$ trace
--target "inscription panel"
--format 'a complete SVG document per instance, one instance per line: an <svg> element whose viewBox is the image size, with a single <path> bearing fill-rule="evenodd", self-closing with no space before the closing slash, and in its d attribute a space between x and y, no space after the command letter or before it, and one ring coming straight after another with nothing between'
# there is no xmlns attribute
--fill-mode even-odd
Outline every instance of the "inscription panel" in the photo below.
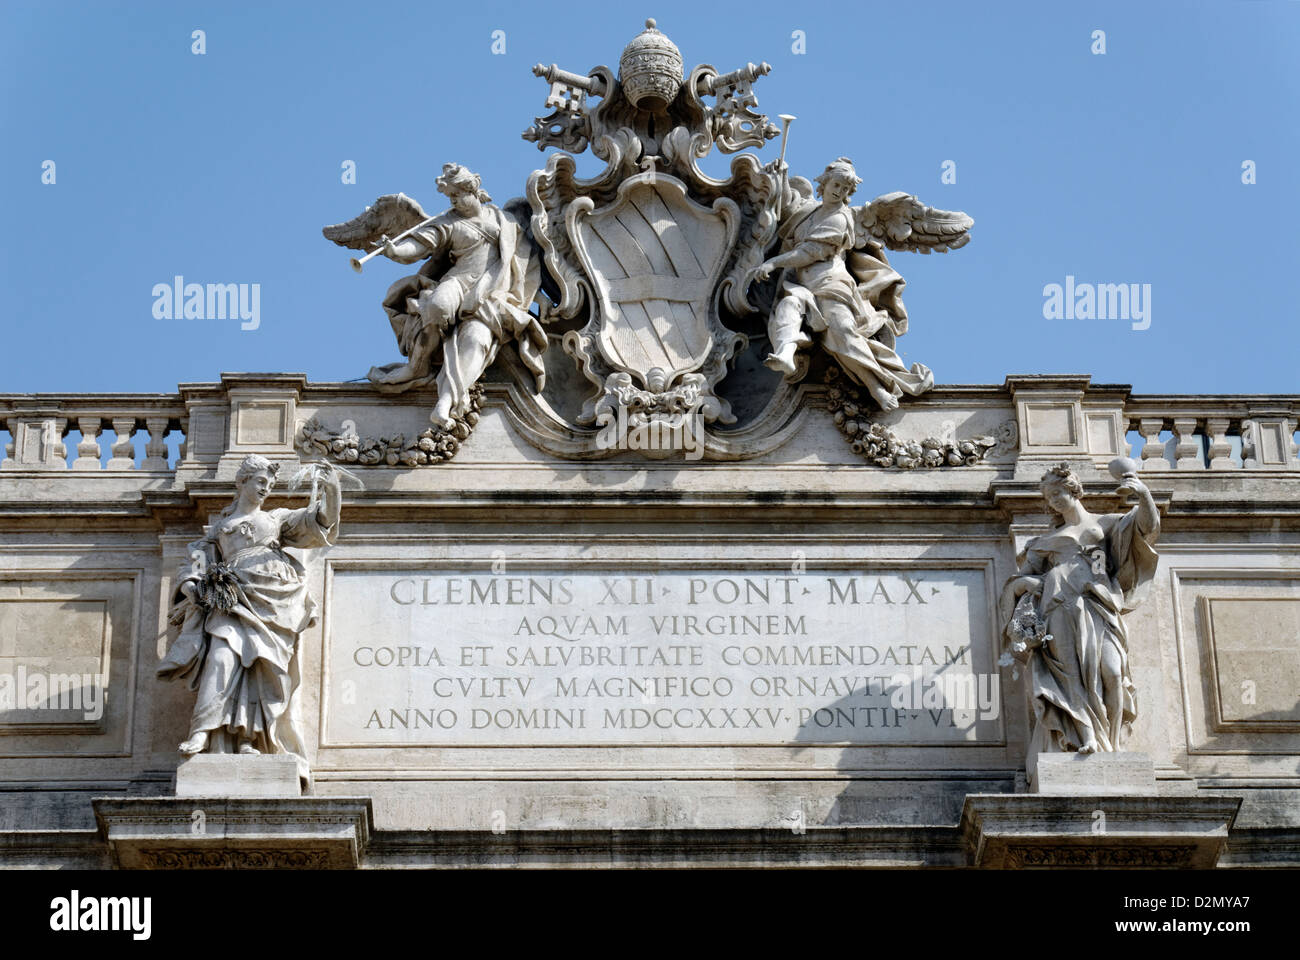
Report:
<svg viewBox="0 0 1300 960"><path fill-rule="evenodd" d="M667 745L987 745L1002 742L1000 677L994 664L987 565L974 562L870 568L777 569L743 565L591 565L561 562L515 566L500 575L477 569L336 560L329 565L321 726L323 747Z"/></svg>

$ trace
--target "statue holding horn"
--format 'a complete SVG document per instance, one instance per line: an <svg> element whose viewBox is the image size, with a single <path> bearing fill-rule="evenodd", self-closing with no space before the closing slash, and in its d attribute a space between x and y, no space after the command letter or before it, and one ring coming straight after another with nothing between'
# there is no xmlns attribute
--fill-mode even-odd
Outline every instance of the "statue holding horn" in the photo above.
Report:
<svg viewBox="0 0 1300 960"><path fill-rule="evenodd" d="M470 392L504 343L517 342L522 363L535 375L539 392L545 384L541 355L548 341L537 316L529 312L541 279L538 252L528 233L529 208L524 200L511 201L504 210L492 205L478 175L459 164L447 163L435 184L450 201L452 209L430 218L416 202L402 194L383 196L354 220L323 228L325 237L342 246L370 252L352 262L356 270L378 253L402 264L425 261L417 273L395 282L382 301L405 361L371 368L368 377L379 390L396 393L437 381L437 401L430 418L436 426L448 431L469 410Z"/></svg>
<svg viewBox="0 0 1300 960"><path fill-rule="evenodd" d="M802 375L797 353L814 342L808 333L817 334L822 347L851 379L865 387L883 412L896 409L903 394L914 396L933 388L931 371L919 362L907 367L896 353L896 339L907 330L907 314L900 297L905 282L887 261L883 247L929 252L956 249L968 242L973 220L962 213L936 210L903 193L886 194L863 206L854 208L849 201L861 182L849 158L841 157L830 163L816 180L816 200L810 180L788 176L783 159L767 168L769 176L780 179L774 202L779 247L753 274L762 283L780 271L776 300L767 322L771 351L764 364L792 381Z"/></svg>

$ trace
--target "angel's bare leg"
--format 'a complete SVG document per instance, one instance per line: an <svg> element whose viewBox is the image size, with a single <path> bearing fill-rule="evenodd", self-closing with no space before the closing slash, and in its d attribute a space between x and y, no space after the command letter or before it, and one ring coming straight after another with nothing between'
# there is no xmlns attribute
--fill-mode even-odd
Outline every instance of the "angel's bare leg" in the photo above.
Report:
<svg viewBox="0 0 1300 960"><path fill-rule="evenodd" d="M879 383L868 386L873 397L881 408L883 412L889 412L898 408L900 404L899 400L894 394Z"/></svg>
<svg viewBox="0 0 1300 960"><path fill-rule="evenodd" d="M369 374L370 381L385 384L400 384L425 376L429 371L433 353L443 339L443 332L454 323L460 305L462 294L458 283L442 283L432 290L425 290L417 297L408 300L409 323L420 323L421 328L411 342L407 363L386 371L374 367Z"/></svg>
<svg viewBox="0 0 1300 960"><path fill-rule="evenodd" d="M798 348L811 342L810 338L801 331L802 315L798 303L793 297L786 296L780 300L770 316L768 324L768 332L772 347L772 351L764 361L766 366L788 377L793 377L796 372L795 358Z"/></svg>
<svg viewBox="0 0 1300 960"><path fill-rule="evenodd" d="M496 339L489 327L476 318L467 318L458 324L452 334L443 339L443 364L437 375L438 398L430 418L433 423L447 430L454 425L453 417L464 413L468 407L469 392L495 356Z"/></svg>

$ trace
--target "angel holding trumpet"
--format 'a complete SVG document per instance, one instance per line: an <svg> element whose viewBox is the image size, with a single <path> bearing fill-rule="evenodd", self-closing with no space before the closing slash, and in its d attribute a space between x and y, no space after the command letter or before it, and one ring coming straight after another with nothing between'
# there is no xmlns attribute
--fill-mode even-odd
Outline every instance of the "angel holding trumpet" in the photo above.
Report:
<svg viewBox="0 0 1300 960"><path fill-rule="evenodd" d="M919 395L933 387L932 372L919 362L907 367L895 352L896 338L907 331L907 314L901 299L904 280L889 264L882 247L923 251L956 249L968 242L973 220L964 214L936 210L903 193L887 194L862 207L852 207L849 201L861 181L848 157L831 162L816 180L817 200L812 197L812 184L803 177L788 178L783 160L768 166L768 175L780 179L777 192L779 252L756 268L754 279L760 283L782 270L775 304L767 321L771 351L764 364L792 380L800 376L797 353L813 341L806 331L818 334L823 347L852 379L866 388L883 411L897 409L901 395Z"/></svg>
<svg viewBox="0 0 1300 960"><path fill-rule="evenodd" d="M417 273L395 282L382 301L405 361L372 368L367 376L379 390L397 393L437 381L437 399L430 420L447 431L469 410L470 392L504 343L517 341L520 357L536 378L539 391L545 386L541 354L548 342L537 317L529 312L540 282L539 254L527 234L527 205L508 204L505 211L491 204L479 176L460 164L447 163L436 181L437 189L450 199L451 210L428 217L419 204L402 194L383 196L354 220L323 228L325 237L342 246L370 252L352 263L358 271L372 256L381 255L404 265L425 261ZM441 363L434 362L441 347Z"/></svg>

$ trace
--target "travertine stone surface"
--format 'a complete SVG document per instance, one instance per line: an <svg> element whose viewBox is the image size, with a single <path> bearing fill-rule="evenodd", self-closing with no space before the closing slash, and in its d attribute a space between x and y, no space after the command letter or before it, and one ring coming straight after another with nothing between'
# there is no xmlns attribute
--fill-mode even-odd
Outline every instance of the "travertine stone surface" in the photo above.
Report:
<svg viewBox="0 0 1300 960"><path fill-rule="evenodd" d="M1240 805L1240 798L1203 796L1193 797L1125 797L1098 795L1056 796L1002 796L974 795L967 797L960 826L972 866L999 869L1047 868L1082 869L1203 869L1215 866L1225 848Z"/></svg>
<svg viewBox="0 0 1300 960"><path fill-rule="evenodd" d="M129 869L353 869L361 865L372 831L370 800L355 798L277 798L255 797L227 798L136 797L132 798L97 798L94 802L95 817L112 866Z"/></svg>
<svg viewBox="0 0 1300 960"><path fill-rule="evenodd" d="M296 797L302 794L296 761L287 755L246 756L240 755L200 754L184 759L177 768L175 796L180 797Z"/></svg>
<svg viewBox="0 0 1300 960"><path fill-rule="evenodd" d="M1137 714L1137 690L1132 678L1124 615L1136 609L1149 591L1159 560L1153 546L1160 533L1159 511L1148 487L1137 477L1138 462L1123 456L1112 461L1109 471L1121 484L1116 493L1138 500L1128 512L1095 516L1082 505L1083 481L1065 462L1044 473L1040 483L1054 525L1050 532L1030 540L1019 557L1017 574L1004 585L999 610L1007 646L1000 663L1025 666L1034 719L1029 754L1076 751L1084 755L1122 750Z"/></svg>
<svg viewBox="0 0 1300 960"><path fill-rule="evenodd" d="M1134 795L1153 796L1158 793L1153 762L1146 754L1127 751L1087 755L1079 753L1037 753L1028 762L1029 787L1034 793L1070 796L1130 796Z"/></svg>
<svg viewBox="0 0 1300 960"><path fill-rule="evenodd" d="M324 234L360 254L333 282L372 283L402 360L372 368L368 383L315 383L304 373L230 373L165 394L0 394L0 796L0 865L171 868L421 866L1211 866L1300 863L1300 731L1294 699L1300 572L1300 396L1147 396L1079 374L1010 374L1001 385L946 385L898 352L909 325L970 322L970 317L908 317L889 252L955 251L971 240L972 218L893 192L854 206L859 173L849 157L831 158L814 182L785 165L793 115L763 116L753 89L770 64L687 68L672 41L651 21L616 62L581 74L538 63L549 109L523 136L551 154L498 206L471 169L448 162L435 182L452 208L434 215L397 193ZM283 789L292 762L306 796L234 796ZM719 179L699 166L713 149L735 156ZM574 155L589 149L604 168L580 178ZM308 495L271 484L276 476L311 483ZM415 269L401 278L380 256Z"/></svg>
<svg viewBox="0 0 1300 960"><path fill-rule="evenodd" d="M315 620L316 605L307 586L303 564L282 548L310 549L329 546L337 537L341 499L337 469L327 461L310 464L292 478L291 486L310 476L312 489L306 507L264 511L280 465L254 453L245 458L235 476L236 497L187 548L189 560L178 573L167 621L172 640L156 672L160 678L185 680L197 692L189 730L178 751L187 758L201 754L276 755L289 757L304 782L311 778L297 707L299 696L299 636Z"/></svg>
<svg viewBox="0 0 1300 960"><path fill-rule="evenodd" d="M757 839L726 831L774 831L798 844L797 829L877 831L848 843L862 863L966 863L956 832L966 795L1025 791L1032 715L1023 680L998 667L998 717L952 727L950 703L896 726L860 727L835 741L787 727L746 727L749 709L834 710L842 696L813 694L797 680L890 676L931 646L942 662L946 633L968 636L967 662L921 665L921 682L957 667L983 675L1002 649L995 594L1028 541L1050 530L1038 484L1047 456L1023 472L1017 435L975 467L910 471L878 469L850 450L824 404L825 388L804 390L798 430L765 457L727 463L648 461L632 452L576 464L540 453L520 432L512 392L494 371L485 387L482 420L455 460L427 469L353 465L343 492L343 532L329 552L301 551L308 589L319 605L318 622L301 633L301 714L315 797L373 797L376 863L462 862L409 834L451 830L465 855L477 845L505 865L511 856L492 830L517 831L521 859L565 835L565 862L583 862L582 843L618 843L609 830L722 831L740 863ZM0 616L28 616L31 603L69 604L77 628L38 646L17 626L4 634L9 667L85 673L89 615L100 628L110 693L99 721L63 712L6 716L0 779L12 801L0 809L4 862L47 865L111 862L96 837L90 798L171 794L195 696L182 685L155 682L168 604L193 542L235 495L231 391L278 397L303 420L316 415L384 434L426 420L429 395L377 396L367 385L313 384L298 376L231 374L218 383L184 385L175 397L50 397L39 402L72 423L92 410L106 422L134 410L189 410L183 456L164 470L55 470L39 464L0 471ZM1242 804L1227 845L1234 864L1287 862L1300 836L1300 739L1277 681L1289 655L1288 612L1300 598L1300 527L1292 468L1233 463L1228 467L1140 471L1162 515L1158 562L1146 601L1124 616L1138 709L1127 748L1151 756L1158 798L1225 797ZM436 677L494 682L509 672L493 667L362 666L347 658L364 645L456 650L471 625L494 632L486 647L622 648L621 635L565 639L515 637L524 617L563 616L563 591L514 605L530 580L571 578L568 615L628 617L628 638L656 638L653 616L728 616L805 616L810 635L793 646L867 647L900 663L726 665L723 646L791 647L776 636L691 635L712 667L657 668L662 675L715 676L719 664L743 684L756 676L786 680L793 696L740 704L736 693L642 703L641 696L597 697L595 723L583 728L415 729L415 709L482 709L481 691L437 697ZM1014 387L938 387L890 416L891 430L913 436L954 429L990 435L1035 393L1031 377ZM602 726L604 709L655 710L668 706L732 713L735 727L658 730L649 740ZM1131 425L1188 408L1187 398L1135 397L1125 388L1078 379L1081 409L1106 404ZM1092 514L1119 510L1107 449L1072 458ZM556 682L628 674L608 665L513 667L519 679ZM1198 398L1194 410L1218 409L1236 425L1280 398ZM712 594L716 584L769 581L769 600L724 604ZM663 611L631 605L630 583L652 575L671 591ZM365 729L364 704L410 711L411 728ZM454 576L461 592L498 590L498 604L424 604L445 596ZM831 579L844 591L850 576L858 585L859 605L829 604ZM709 603L688 604L692 578L703 581ZM303 503L274 490L266 509ZM606 578L616 583L618 602L603 605ZM288 476L300 460L289 452L279 459ZM884 707L879 691L853 707ZM1241 603L1256 603L1266 615L1244 616ZM1253 704L1243 701L1243 682L1254 680ZM565 709L593 709L573 696Z"/></svg>

